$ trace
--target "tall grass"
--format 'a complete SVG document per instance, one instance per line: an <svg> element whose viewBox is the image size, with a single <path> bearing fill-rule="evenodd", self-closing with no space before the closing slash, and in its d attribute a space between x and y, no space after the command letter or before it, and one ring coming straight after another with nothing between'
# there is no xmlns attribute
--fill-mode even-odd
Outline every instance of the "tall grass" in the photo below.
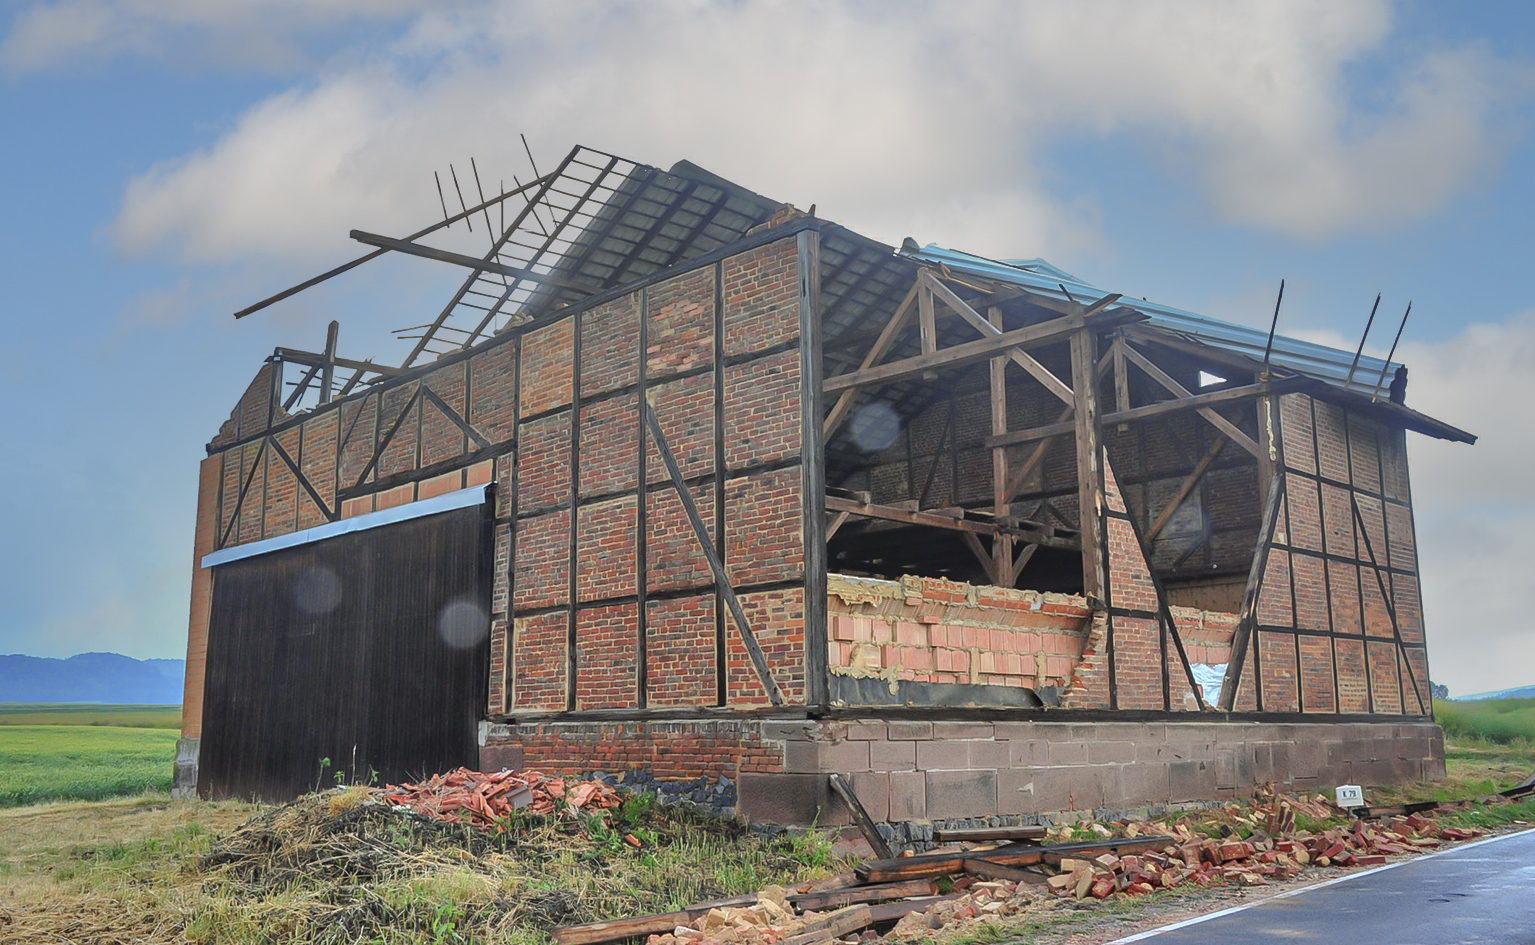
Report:
<svg viewBox="0 0 1535 945"><path fill-rule="evenodd" d="M1535 744L1535 699L1507 699L1459 702L1436 700L1434 704L1436 717L1448 738L1463 740L1480 740L1504 745Z"/></svg>
<svg viewBox="0 0 1535 945"><path fill-rule="evenodd" d="M0 807L11 807L53 800L95 800L150 791L169 791L173 778L177 731L161 729L79 725L0 726Z"/></svg>

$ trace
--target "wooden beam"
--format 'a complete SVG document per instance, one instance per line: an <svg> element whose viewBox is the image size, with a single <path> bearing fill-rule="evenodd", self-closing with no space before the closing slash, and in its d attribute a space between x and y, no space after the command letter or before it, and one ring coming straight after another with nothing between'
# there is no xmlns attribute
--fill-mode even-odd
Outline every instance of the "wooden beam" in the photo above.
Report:
<svg viewBox="0 0 1535 945"><path fill-rule="evenodd" d="M1102 329L1145 318L1140 313L1125 309L1093 316L1067 316L1009 331L999 335L942 349L930 354L913 357L829 378L823 383L823 390L828 393L899 380L937 368L955 367L984 359L1018 346L1031 346L1055 342L1084 328Z"/></svg>
<svg viewBox="0 0 1535 945"><path fill-rule="evenodd" d="M930 279L924 270L918 277L919 288L918 297L919 323L919 338L920 352L925 355L934 354L937 350L937 339L936 320L932 295L930 289ZM930 379L936 376L935 372L929 371L923 375Z"/></svg>
<svg viewBox="0 0 1535 945"><path fill-rule="evenodd" d="M995 357L990 362L990 417L992 434L1005 433L1008 425L1006 373L1007 357ZM1008 496L1004 494L1009 477L1009 460L1006 448L994 448L992 452L993 510L996 515L1008 515ZM1000 534L994 538L991 550L993 583L1002 586L1013 586L1008 579L1011 575L1014 558L1012 536ZM1000 308L993 305L988 311L989 321L982 322L991 333L1001 334L1002 316Z"/></svg>
<svg viewBox="0 0 1535 945"><path fill-rule="evenodd" d="M876 856L881 859L890 859L893 855L892 851L878 831L876 824L854 793L850 785L838 773L831 773L829 777L830 787L848 808L856 824Z"/></svg>
<svg viewBox="0 0 1535 945"><path fill-rule="evenodd" d="M830 511L847 511L856 516L886 520L912 525L927 526L991 537L1001 532L1008 532L1027 541L1051 547L1079 550L1078 542L1059 534L1055 527L1042 525L1004 525L979 522L932 512L903 509L891 506L868 503L829 494L826 499L826 508Z"/></svg>
<svg viewBox="0 0 1535 945"><path fill-rule="evenodd" d="M375 373L383 376L392 377L404 373L403 369L374 363L369 361L360 361L338 357L334 357L330 359L335 366ZM322 353L310 352L299 349L279 347L273 351L276 355L284 360L307 365L324 367L326 356Z"/></svg>
<svg viewBox="0 0 1535 945"><path fill-rule="evenodd" d="M783 696L747 619L718 551L704 523L647 395L642 395L640 403L646 424L684 509L697 541L709 564L718 591L736 622L739 633L764 690L775 707L783 705Z"/></svg>
<svg viewBox="0 0 1535 945"><path fill-rule="evenodd" d="M1096 337L1091 328L1083 328L1071 335L1071 361L1075 402L1074 407L1077 480L1084 595L1103 599L1106 580L1101 552L1101 527L1103 507L1100 433L1098 399Z"/></svg>
<svg viewBox="0 0 1535 945"><path fill-rule="evenodd" d="M362 243L421 257L449 263L478 271L484 271L537 282L571 290L586 295L594 294L599 290L592 286L519 267L506 265L495 261L421 245L408 240L397 239L354 229L350 233L351 238Z"/></svg>
<svg viewBox="0 0 1535 945"><path fill-rule="evenodd" d="M1000 585L1000 577L998 573L994 557L984 547L975 533L963 530L960 534L966 545L981 564L986 575L988 582L994 586Z"/></svg>
<svg viewBox="0 0 1535 945"><path fill-rule="evenodd" d="M1015 587L1022 571L1026 566L1040 547L1038 543L1028 543L1018 553L1016 558L1012 563L1009 577L1006 583L1006 587Z"/></svg>
<svg viewBox="0 0 1535 945"><path fill-rule="evenodd" d="M836 514L831 522L827 526L826 538L828 542L848 519L852 513L843 511Z"/></svg>
<svg viewBox="0 0 1535 945"><path fill-rule="evenodd" d="M1254 631L1256 606L1280 505L1284 492L1284 477L1278 476L1273 479L1266 500L1255 549L1246 584L1238 625L1234 633L1230 654L1220 693L1219 708L1230 712L1234 705L1238 683Z"/></svg>
<svg viewBox="0 0 1535 945"><path fill-rule="evenodd" d="M896 339L909 318L911 307L919 292L920 280L915 280L900 304L885 326L860 365L859 371L867 370L882 360L893 346ZM849 388L841 394L823 423L823 440L829 440L832 434L849 413L858 393L855 388Z"/></svg>
<svg viewBox="0 0 1535 945"><path fill-rule="evenodd" d="M1154 380L1179 398L1188 399L1195 396L1164 371L1128 344L1121 340L1116 342L1123 350L1125 356ZM1210 407L1201 406L1196 408L1200 415L1244 449L1256 457L1262 457L1259 445L1223 416ZM1230 390L1216 393L1231 393Z"/></svg>
<svg viewBox="0 0 1535 945"><path fill-rule="evenodd" d="M1003 333L1002 323L999 314L989 319L984 318L967 303L935 277L930 270L923 270L921 276L926 282L931 292L986 337L996 337ZM1049 391L1066 404L1074 403L1071 388L1031 356L1016 348L1008 351L1007 356L1033 376ZM991 312L1001 311L992 305Z"/></svg>
<svg viewBox="0 0 1535 945"><path fill-rule="evenodd" d="M334 377L335 361L339 328L339 322L333 319L328 325L323 368L322 383L319 402L322 404L329 403L332 397Z"/></svg>
<svg viewBox="0 0 1535 945"><path fill-rule="evenodd" d="M1226 404L1274 396L1304 385L1304 379L1296 378L1232 388L1201 394L1195 394L1105 414L1100 418L1104 424L1125 423L1156 418L1187 410L1202 410L1217 404ZM1065 421L1024 430L1010 432L987 439L987 446L1014 446L1073 432L1075 424Z"/></svg>
<svg viewBox="0 0 1535 945"><path fill-rule="evenodd" d="M380 248L265 299L233 314L237 320L345 272L385 253L387 249ZM413 241L468 217L529 189L552 182L554 175L536 178L523 185L485 201L478 205L410 235L407 239Z"/></svg>
<svg viewBox="0 0 1535 945"><path fill-rule="evenodd" d="M1212 442L1211 446L1180 485L1178 490L1145 534L1145 542L1149 546L1155 542L1158 536L1201 480L1211 465L1216 459L1227 441L1222 438L1215 438Z"/></svg>
<svg viewBox="0 0 1535 945"><path fill-rule="evenodd" d="M1038 443L1034 450L1012 475L1006 491L1009 504L1018 493L1024 481L1035 471L1045 458L1051 445L1049 439L1045 439ZM1110 363L1109 357L1106 353L1101 359L1097 367L1097 374L1101 378L1108 368ZM1074 412L1074 406L1068 406L1060 413L1059 422L1069 421Z"/></svg>

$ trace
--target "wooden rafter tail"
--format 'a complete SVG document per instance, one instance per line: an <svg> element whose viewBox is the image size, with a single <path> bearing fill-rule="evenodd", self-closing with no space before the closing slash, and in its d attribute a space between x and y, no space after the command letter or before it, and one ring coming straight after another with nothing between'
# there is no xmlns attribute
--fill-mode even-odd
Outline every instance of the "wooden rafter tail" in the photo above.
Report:
<svg viewBox="0 0 1535 945"><path fill-rule="evenodd" d="M700 548L706 557L718 589L735 621L751 661L772 705L783 706L784 699L727 573L717 548L711 539L684 477L647 395L641 397L641 406L647 428L656 446L688 519Z"/></svg>
<svg viewBox="0 0 1535 945"><path fill-rule="evenodd" d="M1220 708L1225 711L1231 711L1234 704L1244 665L1255 631L1255 612L1270 549L1273 543L1273 533L1284 492L1285 477L1277 474L1271 483L1244 593L1242 608L1233 638L1231 654L1221 687Z"/></svg>

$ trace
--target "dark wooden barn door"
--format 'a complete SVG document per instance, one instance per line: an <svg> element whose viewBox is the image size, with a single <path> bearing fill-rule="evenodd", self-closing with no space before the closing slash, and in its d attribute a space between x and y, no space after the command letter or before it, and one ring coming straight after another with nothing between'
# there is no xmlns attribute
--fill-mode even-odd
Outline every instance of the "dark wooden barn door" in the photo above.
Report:
<svg viewBox="0 0 1535 945"><path fill-rule="evenodd" d="M278 802L335 782L338 770L346 780L397 782L477 762L477 725L486 704L490 549L485 506L475 506L353 533L221 565L215 568L198 791L205 797L246 797Z"/></svg>

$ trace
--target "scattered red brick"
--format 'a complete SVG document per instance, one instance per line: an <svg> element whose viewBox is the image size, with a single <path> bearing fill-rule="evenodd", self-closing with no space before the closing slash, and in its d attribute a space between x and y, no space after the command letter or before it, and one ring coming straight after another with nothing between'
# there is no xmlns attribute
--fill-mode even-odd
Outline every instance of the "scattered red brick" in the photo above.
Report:
<svg viewBox="0 0 1535 945"><path fill-rule="evenodd" d="M406 807L430 817L454 823L461 822L488 829L501 829L506 817L519 808L539 815L556 815L565 811L610 809L620 805L623 799L615 788L599 781L580 781L569 783L563 778L545 775L537 771L488 773L459 768L415 784L390 785L381 791L381 800L392 805Z"/></svg>

